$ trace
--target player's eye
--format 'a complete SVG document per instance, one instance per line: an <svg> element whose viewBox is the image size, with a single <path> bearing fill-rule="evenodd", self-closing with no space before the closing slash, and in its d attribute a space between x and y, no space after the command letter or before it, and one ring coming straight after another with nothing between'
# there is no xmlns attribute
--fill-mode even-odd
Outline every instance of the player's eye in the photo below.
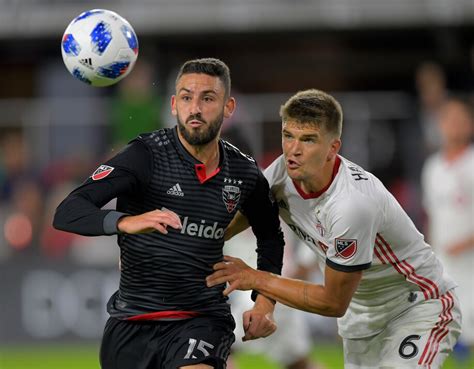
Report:
<svg viewBox="0 0 474 369"><path fill-rule="evenodd" d="M202 99L206 102L213 102L214 100L214 98L210 96L206 96Z"/></svg>

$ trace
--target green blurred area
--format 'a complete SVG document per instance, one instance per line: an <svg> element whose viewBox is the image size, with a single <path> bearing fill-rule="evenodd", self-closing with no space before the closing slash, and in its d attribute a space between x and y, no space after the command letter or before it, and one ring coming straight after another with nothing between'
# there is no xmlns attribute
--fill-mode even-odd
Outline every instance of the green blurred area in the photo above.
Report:
<svg viewBox="0 0 474 369"><path fill-rule="evenodd" d="M98 347L90 346L51 346L22 347L18 347L0 348L0 369L99 369L98 356ZM315 347L312 353L312 357L319 363L324 364L327 369L343 369L343 359L342 348L335 344L322 344ZM282 369L282 367L261 355L251 355L244 353L235 354L235 359L239 369ZM450 357L442 369L474 369L474 358L472 357L467 361L462 363L456 362Z"/></svg>

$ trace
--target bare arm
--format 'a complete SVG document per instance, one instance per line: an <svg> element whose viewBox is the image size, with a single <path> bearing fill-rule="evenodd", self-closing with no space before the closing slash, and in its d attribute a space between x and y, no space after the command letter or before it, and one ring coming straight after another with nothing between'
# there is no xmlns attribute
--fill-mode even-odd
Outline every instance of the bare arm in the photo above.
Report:
<svg viewBox="0 0 474 369"><path fill-rule="evenodd" d="M297 309L325 316L340 317L344 315L362 276L363 271L349 272L341 272L326 266L325 273L325 285L317 285L301 280L285 278L270 273L252 269L239 259L225 256L224 261L215 265L215 272L207 278L208 286L212 286L226 282L231 283L224 292L226 295L237 289L243 290L254 289L264 295L281 303Z"/></svg>
<svg viewBox="0 0 474 369"><path fill-rule="evenodd" d="M265 295L279 302L297 309L325 316L340 317L344 315L362 276L362 271L349 273L337 271L326 266L325 271L325 282L324 286L314 284L300 280L283 278L278 276L267 273L261 275L256 281L256 290Z"/></svg>

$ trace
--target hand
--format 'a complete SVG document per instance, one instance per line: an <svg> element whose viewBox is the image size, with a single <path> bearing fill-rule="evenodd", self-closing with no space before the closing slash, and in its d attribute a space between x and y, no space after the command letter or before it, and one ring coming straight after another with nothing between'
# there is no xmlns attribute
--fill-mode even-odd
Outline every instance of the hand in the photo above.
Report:
<svg viewBox="0 0 474 369"><path fill-rule="evenodd" d="M152 211L134 216L127 216L120 218L117 224L117 227L120 232L131 234L147 233L157 231L164 234L168 234L167 227L169 226L175 229L181 229L182 227L181 222L177 214L169 210L159 210L157 209Z"/></svg>
<svg viewBox="0 0 474 369"><path fill-rule="evenodd" d="M206 278L207 286L212 287L229 281L229 285L223 292L225 296L226 296L236 289L241 290L246 290L255 289L256 279L259 272L251 268L240 259L225 255L223 262L216 263L213 268L215 272Z"/></svg>
<svg viewBox="0 0 474 369"><path fill-rule="evenodd" d="M244 312L243 317L243 326L245 334L241 341L246 341L266 337L276 332L277 326L273 319L274 303L262 295L258 295L255 305L251 310Z"/></svg>

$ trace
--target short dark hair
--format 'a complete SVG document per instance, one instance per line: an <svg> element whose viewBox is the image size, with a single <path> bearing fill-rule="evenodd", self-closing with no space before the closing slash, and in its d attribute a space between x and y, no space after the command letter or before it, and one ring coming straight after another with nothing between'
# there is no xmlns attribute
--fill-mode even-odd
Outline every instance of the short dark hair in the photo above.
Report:
<svg viewBox="0 0 474 369"><path fill-rule="evenodd" d="M230 97L231 83L230 70L226 64L222 61L218 59L214 58L202 58L187 61L182 65L178 73L176 80L176 85L180 78L185 74L197 73L198 74L205 74L210 76L214 76L219 78L223 84L225 89L225 96Z"/></svg>
<svg viewBox="0 0 474 369"><path fill-rule="evenodd" d="M280 113L283 123L290 121L294 121L301 124L306 124L315 125L319 127L324 127L326 131L339 137L341 136L342 130L343 114L341 106L335 98L328 94L322 91L314 89L300 91L294 95L281 106Z"/></svg>

